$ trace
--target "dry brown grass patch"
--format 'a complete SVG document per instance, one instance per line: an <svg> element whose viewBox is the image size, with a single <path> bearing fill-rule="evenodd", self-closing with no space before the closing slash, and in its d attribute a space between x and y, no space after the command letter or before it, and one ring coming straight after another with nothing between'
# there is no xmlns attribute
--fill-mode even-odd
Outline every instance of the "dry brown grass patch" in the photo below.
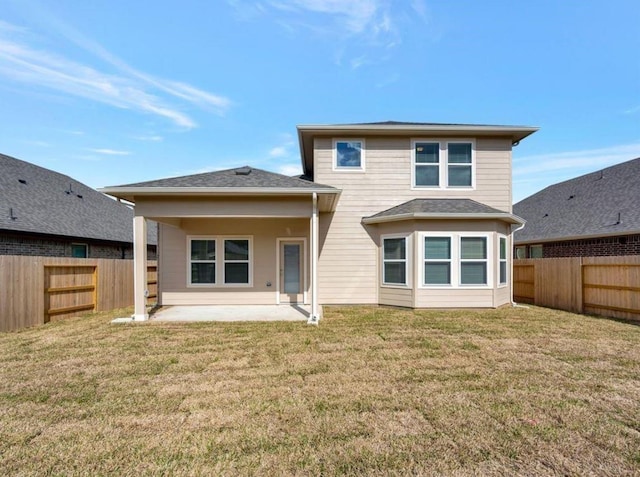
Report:
<svg viewBox="0 0 640 477"><path fill-rule="evenodd" d="M632 475L640 473L640 330L639 326L538 308L508 308L486 311L415 311L370 307L329 307L319 328L299 323L231 323L110 325L110 317L123 313L93 315L15 333L0 334L0 466L6 474L35 475L196 475L211 474L234 475L420 475L424 474L471 475Z"/></svg>

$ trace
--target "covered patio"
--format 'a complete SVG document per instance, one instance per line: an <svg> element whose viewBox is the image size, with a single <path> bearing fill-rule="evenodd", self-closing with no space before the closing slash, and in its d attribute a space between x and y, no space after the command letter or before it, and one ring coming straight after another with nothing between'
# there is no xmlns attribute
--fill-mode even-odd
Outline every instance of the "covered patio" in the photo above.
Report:
<svg viewBox="0 0 640 477"><path fill-rule="evenodd" d="M172 306L164 307L150 314L150 320L161 322L213 322L218 321L222 322L277 321L308 321L311 316L311 306L302 304L280 305L204 305Z"/></svg>

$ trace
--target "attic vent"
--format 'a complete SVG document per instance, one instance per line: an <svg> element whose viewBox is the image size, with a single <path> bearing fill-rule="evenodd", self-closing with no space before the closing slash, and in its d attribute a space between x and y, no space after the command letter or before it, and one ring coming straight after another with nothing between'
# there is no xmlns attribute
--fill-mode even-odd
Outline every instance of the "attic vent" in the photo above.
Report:
<svg viewBox="0 0 640 477"><path fill-rule="evenodd" d="M545 218L549 216L548 212L547 214L546 212L543 217L545 217Z"/></svg>
<svg viewBox="0 0 640 477"><path fill-rule="evenodd" d="M245 176L250 174L252 170L250 167L241 167L243 168L236 169L235 172L236 175L243 175Z"/></svg>
<svg viewBox="0 0 640 477"><path fill-rule="evenodd" d="M79 194L77 194L77 197L81 199L83 199L83 195Z"/></svg>
<svg viewBox="0 0 640 477"><path fill-rule="evenodd" d="M570 195L568 199L569 200L573 199L574 197L575 199L575 195Z"/></svg>
<svg viewBox="0 0 640 477"><path fill-rule="evenodd" d="M18 179L18 182L22 184L27 184L27 181L23 179Z"/></svg>

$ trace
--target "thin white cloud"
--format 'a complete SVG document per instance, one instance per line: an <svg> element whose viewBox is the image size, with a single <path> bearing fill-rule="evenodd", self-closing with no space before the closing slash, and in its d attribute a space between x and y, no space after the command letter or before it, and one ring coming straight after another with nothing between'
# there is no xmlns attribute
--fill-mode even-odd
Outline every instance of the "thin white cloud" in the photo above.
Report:
<svg viewBox="0 0 640 477"><path fill-rule="evenodd" d="M514 190L514 203L550 185L636 158L640 156L640 143L626 144L588 150L571 151L527 156L515 158L513 162Z"/></svg>
<svg viewBox="0 0 640 477"><path fill-rule="evenodd" d="M302 169L301 164L297 163L293 163L291 164L283 164L279 166L277 172L284 175L291 176L302 175Z"/></svg>
<svg viewBox="0 0 640 477"><path fill-rule="evenodd" d="M379 50L389 50L402 44L402 33L407 23L416 21L423 23L428 21L428 11L424 0L414 0L404 3L397 3L385 0L264 0L258 3L227 0L228 4L236 10L241 18L250 21L269 19L281 26L289 33L293 35L300 31L317 36L326 41L334 43L337 51L334 55L336 65L343 65L343 57L353 57L345 63L352 69L357 69L364 65L376 64L389 59L375 52Z"/></svg>
<svg viewBox="0 0 640 477"><path fill-rule="evenodd" d="M124 156L129 155L132 153L129 151L117 150L106 148L97 148L93 149L88 149L91 151L98 154L109 155L120 156Z"/></svg>
<svg viewBox="0 0 640 477"><path fill-rule="evenodd" d="M144 135L142 136L134 136L133 138L140 141L153 142L161 142L165 139L162 136L158 135Z"/></svg>
<svg viewBox="0 0 640 477"><path fill-rule="evenodd" d="M275 158L284 157L288 155L288 152L286 147L282 146L278 146L273 148L268 153L269 157Z"/></svg>
<svg viewBox="0 0 640 477"><path fill-rule="evenodd" d="M286 133L281 135L281 142L277 145L271 148L268 153L268 158L282 158L291 156L293 146L295 145L293 138L290 134Z"/></svg>
<svg viewBox="0 0 640 477"><path fill-rule="evenodd" d="M640 112L640 105L633 107L628 109L623 112L626 114L634 114Z"/></svg>
<svg viewBox="0 0 640 477"><path fill-rule="evenodd" d="M169 103L166 99L178 99L201 108L222 114L230 107L231 101L227 98L210 93L181 82L156 78L133 68L96 43L51 17L51 24L66 38L116 69L116 73L107 73L69 59L54 52L39 50L27 44L25 40L11 30L6 23L0 24L0 74L18 82L44 87L68 94L104 103L118 108L134 110L163 117L184 128L190 129L197 126L196 121L175 106Z"/></svg>

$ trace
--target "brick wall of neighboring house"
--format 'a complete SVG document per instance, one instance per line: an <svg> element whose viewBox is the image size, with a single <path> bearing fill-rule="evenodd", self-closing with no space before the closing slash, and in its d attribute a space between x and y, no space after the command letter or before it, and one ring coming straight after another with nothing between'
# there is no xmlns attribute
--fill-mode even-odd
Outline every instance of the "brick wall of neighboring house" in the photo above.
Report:
<svg viewBox="0 0 640 477"><path fill-rule="evenodd" d="M30 236L0 234L0 255L20 255L37 256L72 257L72 251L71 246L75 243L81 244L82 243L88 244L88 258L121 259L133 259L133 250L132 245L122 246L118 245L87 241L81 239L75 240L68 240L53 238L45 238ZM157 259L155 246L149 246L147 250L147 258L152 261Z"/></svg>
<svg viewBox="0 0 640 477"><path fill-rule="evenodd" d="M589 256L609 256L632 255L640 255L640 234L626 236L586 239L545 243L543 245L543 257L547 258Z"/></svg>

